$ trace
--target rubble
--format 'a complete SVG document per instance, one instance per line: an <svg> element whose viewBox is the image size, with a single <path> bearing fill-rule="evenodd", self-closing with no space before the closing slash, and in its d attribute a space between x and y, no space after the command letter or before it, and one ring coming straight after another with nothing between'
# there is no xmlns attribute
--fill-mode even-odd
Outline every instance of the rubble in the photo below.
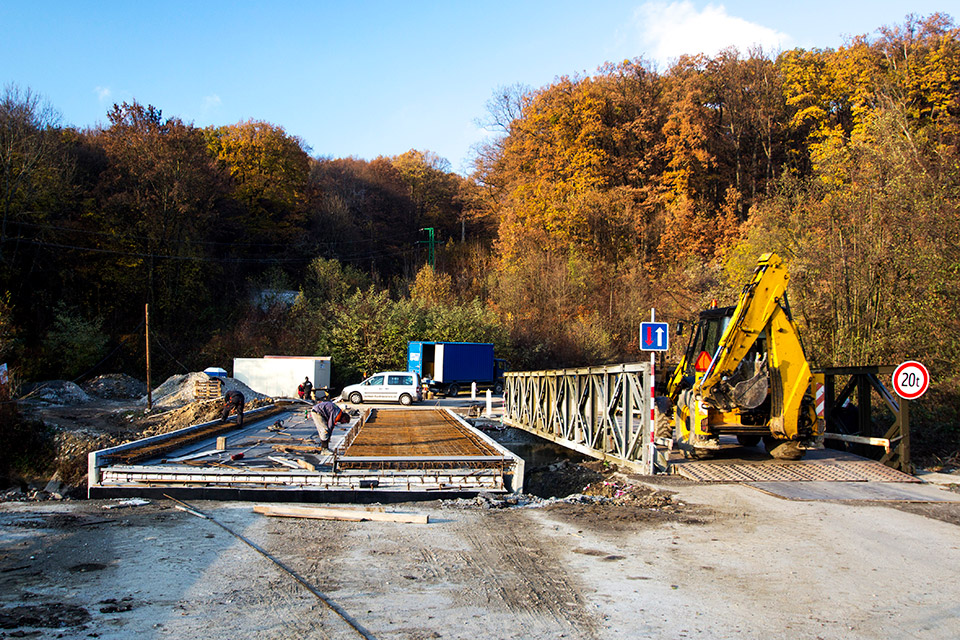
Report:
<svg viewBox="0 0 960 640"><path fill-rule="evenodd" d="M220 417L224 402L220 399L194 401L166 412L152 415L148 414L141 418L142 429L135 439L139 439L161 434L197 424L211 421ZM246 411L272 404L274 400L264 395L251 392L255 397L250 398L243 392L246 398L244 409Z"/></svg>
<svg viewBox="0 0 960 640"><path fill-rule="evenodd" d="M90 452L219 418L223 403L220 399L195 400L195 381L209 379L203 372L170 377L154 391L154 409L146 410L145 384L126 374L107 374L88 381L83 388L69 381L57 380L36 384L25 396L21 405L26 419L43 423L42 435L50 450L34 464L32 474L45 474L40 484L26 491L16 488L0 493L0 501L48 500L80 497L86 484L87 457ZM236 389L245 395L247 411L273 403L272 399L256 392L234 378L225 378L224 391Z"/></svg>

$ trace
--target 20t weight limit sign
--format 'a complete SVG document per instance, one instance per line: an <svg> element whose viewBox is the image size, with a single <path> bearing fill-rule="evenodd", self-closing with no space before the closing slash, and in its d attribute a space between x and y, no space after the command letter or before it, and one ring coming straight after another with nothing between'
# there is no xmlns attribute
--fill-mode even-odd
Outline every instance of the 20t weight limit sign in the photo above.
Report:
<svg viewBox="0 0 960 640"><path fill-rule="evenodd" d="M896 369L892 377L892 381L894 389L899 396L905 399L910 400L918 398L925 393L929 386L929 372L923 364L915 361L906 361L899 365Z"/></svg>

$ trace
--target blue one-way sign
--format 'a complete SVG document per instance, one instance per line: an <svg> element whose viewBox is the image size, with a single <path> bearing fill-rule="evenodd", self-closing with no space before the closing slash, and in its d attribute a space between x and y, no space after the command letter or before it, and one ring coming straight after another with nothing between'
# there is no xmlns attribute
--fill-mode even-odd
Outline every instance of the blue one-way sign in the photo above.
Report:
<svg viewBox="0 0 960 640"><path fill-rule="evenodd" d="M644 351L666 351L669 347L669 327L668 323L653 322L641 322L640 327L640 348Z"/></svg>

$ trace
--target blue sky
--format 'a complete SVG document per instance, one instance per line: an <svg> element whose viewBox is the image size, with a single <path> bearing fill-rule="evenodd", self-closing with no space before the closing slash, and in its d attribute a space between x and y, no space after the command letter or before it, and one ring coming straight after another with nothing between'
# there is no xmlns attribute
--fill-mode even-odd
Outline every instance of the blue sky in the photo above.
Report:
<svg viewBox="0 0 960 640"><path fill-rule="evenodd" d="M901 24L909 12L923 17L940 10L960 20L959 0L788 2L733 0L725 2L628 2L609 0L361 1L100 1L6 0L0 3L0 84L13 83L43 95L61 113L63 124L82 128L104 124L111 104L136 100L199 126L232 124L250 119L268 121L303 139L314 156L374 158L379 155L396 155L413 148L437 152L463 173L469 169L470 148L486 134L476 125L496 87L519 83L538 88L563 75L591 73L605 62L642 57L664 66L676 55L761 43L765 49L838 47L848 36L874 33L879 26Z"/></svg>

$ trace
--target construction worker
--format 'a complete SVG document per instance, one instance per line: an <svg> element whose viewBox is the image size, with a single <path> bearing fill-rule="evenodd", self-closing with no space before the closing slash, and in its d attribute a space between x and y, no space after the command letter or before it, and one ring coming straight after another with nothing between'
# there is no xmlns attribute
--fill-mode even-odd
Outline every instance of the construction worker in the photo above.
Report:
<svg viewBox="0 0 960 640"><path fill-rule="evenodd" d="M332 402L324 400L317 403L312 407L311 413L311 417L317 429L323 453L333 453L329 448L329 443L333 430L337 424L344 424L349 423L350 419L349 415Z"/></svg>
<svg viewBox="0 0 960 640"><path fill-rule="evenodd" d="M301 399L312 400L313 398L312 391L313 393L313 386L311 382L307 376L304 382L299 385L298 390L298 394Z"/></svg>
<svg viewBox="0 0 960 640"><path fill-rule="evenodd" d="M245 400L244 396L239 390L230 390L224 396L224 404L220 420L226 422L231 412L235 411L237 416L237 425L242 427L243 421L243 412Z"/></svg>

